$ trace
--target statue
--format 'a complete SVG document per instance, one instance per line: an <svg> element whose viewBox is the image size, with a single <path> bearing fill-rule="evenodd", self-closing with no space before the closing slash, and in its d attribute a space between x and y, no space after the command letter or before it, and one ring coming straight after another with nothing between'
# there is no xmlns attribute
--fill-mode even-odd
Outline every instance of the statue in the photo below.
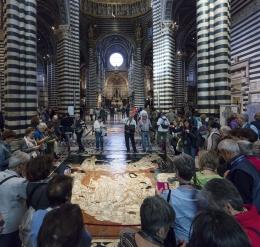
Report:
<svg viewBox="0 0 260 247"><path fill-rule="evenodd" d="M136 29L136 39L139 40L142 38L142 28L140 24L139 24Z"/></svg>

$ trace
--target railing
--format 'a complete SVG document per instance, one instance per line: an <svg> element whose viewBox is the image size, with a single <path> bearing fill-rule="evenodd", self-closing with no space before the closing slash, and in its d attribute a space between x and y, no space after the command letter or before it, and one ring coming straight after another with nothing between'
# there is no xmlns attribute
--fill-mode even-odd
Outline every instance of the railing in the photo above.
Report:
<svg viewBox="0 0 260 247"><path fill-rule="evenodd" d="M151 9L151 0L142 0L130 3L97 3L93 1L89 0L84 0L86 1L82 1L82 11L87 14L89 15L107 18L114 18L118 17L123 18L137 16L141 15L147 12Z"/></svg>

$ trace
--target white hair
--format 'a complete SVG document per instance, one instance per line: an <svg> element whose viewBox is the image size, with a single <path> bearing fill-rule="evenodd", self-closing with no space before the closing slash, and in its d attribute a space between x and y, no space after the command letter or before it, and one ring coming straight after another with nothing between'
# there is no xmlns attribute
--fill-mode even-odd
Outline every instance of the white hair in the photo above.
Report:
<svg viewBox="0 0 260 247"><path fill-rule="evenodd" d="M230 153L239 154L240 152L239 146L237 142L235 140L231 139L225 139L221 141L218 145L218 150L221 151L225 151Z"/></svg>
<svg viewBox="0 0 260 247"><path fill-rule="evenodd" d="M240 149L240 152L245 155L253 155L253 143L250 142L246 140L240 140L237 142Z"/></svg>
<svg viewBox="0 0 260 247"><path fill-rule="evenodd" d="M28 162L29 162L30 158L30 155L26 153L19 150L15 151L12 155L9 160L9 169L13 169L22 164L24 164Z"/></svg>
<svg viewBox="0 0 260 247"><path fill-rule="evenodd" d="M40 130L46 130L47 128L47 127L46 123L42 122L38 124L37 128Z"/></svg>

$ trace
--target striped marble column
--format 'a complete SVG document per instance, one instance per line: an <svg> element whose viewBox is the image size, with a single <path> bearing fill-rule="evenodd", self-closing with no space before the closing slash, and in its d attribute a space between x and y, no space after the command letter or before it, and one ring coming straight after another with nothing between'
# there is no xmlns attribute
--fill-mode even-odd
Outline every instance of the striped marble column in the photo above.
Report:
<svg viewBox="0 0 260 247"><path fill-rule="evenodd" d="M70 25L60 25L58 30L57 55L57 68L58 90L58 100L59 112L63 113L67 112L69 106L74 106L75 113L79 113L80 101L80 49L79 26L79 0L69 0L70 21Z"/></svg>
<svg viewBox="0 0 260 247"><path fill-rule="evenodd" d="M144 68L142 65L142 54L141 45L140 41L136 41L138 42L136 50L136 53L134 57L134 72L133 76L134 76L133 80L134 84L134 102L133 102L136 107L140 107L144 108L145 97L144 90Z"/></svg>
<svg viewBox="0 0 260 247"><path fill-rule="evenodd" d="M4 109L4 56L5 58L4 51L4 35L3 30L0 30L0 111L3 111Z"/></svg>
<svg viewBox="0 0 260 247"><path fill-rule="evenodd" d="M185 80L185 55L180 52L177 52L176 59L176 65L175 84L175 88L174 92L175 96L175 103L174 107L179 110L183 108L185 104L185 93L186 89Z"/></svg>
<svg viewBox="0 0 260 247"><path fill-rule="evenodd" d="M97 107L97 97L98 89L97 70L96 54L95 49L93 43L89 48L88 59L89 57L88 72L87 91L87 97L86 102L87 100L87 106L90 110L91 107L92 109Z"/></svg>
<svg viewBox="0 0 260 247"><path fill-rule="evenodd" d="M153 68L153 72L154 104L155 108L162 111L167 111L173 107L174 101L174 84L175 62L175 40L174 35L175 23L171 21L161 21L161 4L162 4L160 0L153 0Z"/></svg>
<svg viewBox="0 0 260 247"><path fill-rule="evenodd" d="M230 104L230 24L230 0L197 0L197 39L198 41L197 46L198 82L198 96L197 101L199 112L204 113L217 114L219 111L219 104Z"/></svg>
<svg viewBox="0 0 260 247"><path fill-rule="evenodd" d="M54 58L51 58L51 59L47 61L46 68L47 76L48 94L48 106L52 108L57 108L57 80L56 75L55 62Z"/></svg>
<svg viewBox="0 0 260 247"><path fill-rule="evenodd" d="M23 134L25 129L29 126L32 116L36 114L37 102L36 75L36 45L37 41L36 20L36 0L4 0L4 13L5 51L5 117L6 127L14 130L19 134Z"/></svg>

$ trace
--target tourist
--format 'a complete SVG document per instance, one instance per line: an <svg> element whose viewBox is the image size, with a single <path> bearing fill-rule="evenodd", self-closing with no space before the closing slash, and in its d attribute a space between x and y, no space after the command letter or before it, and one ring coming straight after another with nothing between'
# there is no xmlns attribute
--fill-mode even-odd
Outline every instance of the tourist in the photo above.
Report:
<svg viewBox="0 0 260 247"><path fill-rule="evenodd" d="M255 121L251 122L251 125L253 125L257 128L258 132L258 136L260 139L260 112L257 112L254 117Z"/></svg>
<svg viewBox="0 0 260 247"><path fill-rule="evenodd" d="M101 107L99 112L99 116L101 117L103 123L105 123L106 119L106 112L104 108L102 107Z"/></svg>
<svg viewBox="0 0 260 247"><path fill-rule="evenodd" d="M220 140L222 140L226 138L230 137L230 133L231 129L229 126L222 126L220 129L219 134L220 132Z"/></svg>
<svg viewBox="0 0 260 247"><path fill-rule="evenodd" d="M259 247L260 245L260 228L260 216L257 210L254 206L250 205L243 205L243 201L239 193L233 184L229 181L225 179L213 179L206 184L202 190L202 196L204 201L204 199L208 202L203 204L204 206L207 205L207 207L211 209L222 210L231 215L235 217L235 218L242 227L248 236L251 243L252 247Z"/></svg>
<svg viewBox="0 0 260 247"><path fill-rule="evenodd" d="M198 201L197 197L199 192L196 185L196 180L195 163L194 159L190 156L186 154L182 154L175 157L172 162L171 166L173 172L176 168L176 176L179 182L180 186L175 189L165 190L162 193L162 197L167 201L168 201L173 208L176 214L176 218L174 222L172 222L176 237L177 242L188 241L191 224L194 218L198 211ZM191 182L193 178L194 182Z"/></svg>
<svg viewBox="0 0 260 247"><path fill-rule="evenodd" d="M29 154L31 158L33 158L38 157L36 156L40 154L39 153L40 145L37 145L37 143L34 137L34 129L32 127L28 127L25 132L25 136L24 137L21 141L20 146L21 151L25 152Z"/></svg>
<svg viewBox="0 0 260 247"><path fill-rule="evenodd" d="M220 130L220 125L214 120L210 120L209 123L209 131L210 131L209 135L207 139L207 149L208 151L212 150L213 151L217 151L217 147L219 142L220 142L220 137L221 139L219 128Z"/></svg>
<svg viewBox="0 0 260 247"><path fill-rule="evenodd" d="M70 138L72 135L73 131L72 127L73 123L73 118L67 113L62 117L61 122L62 138L66 141L68 149L68 152L70 152Z"/></svg>
<svg viewBox="0 0 260 247"><path fill-rule="evenodd" d="M251 247L249 240L241 226L236 221L233 217L229 215L224 212L220 211L206 210L208 211L203 211L198 215L197 215L192 224L191 231L191 235L187 247ZM183 247L187 245L182 245Z"/></svg>
<svg viewBox="0 0 260 247"><path fill-rule="evenodd" d="M37 247L37 241L39 232L43 221L46 214L52 210L61 206L66 203L70 203L72 192L73 181L71 177L63 175L57 175L51 179L48 184L47 189L47 197L50 204L50 207L46 209L42 210L38 210L34 213L32 218L30 238L31 238L31 243L33 247ZM83 231L82 233L82 237L81 246L89 246L91 239L90 235L87 232Z"/></svg>
<svg viewBox="0 0 260 247"><path fill-rule="evenodd" d="M187 120L185 120L183 125L182 127L182 131L180 135L181 143L182 141L183 151L184 153L189 155L193 157L195 160L195 158L197 151L197 129L196 127L192 125L191 121Z"/></svg>
<svg viewBox="0 0 260 247"><path fill-rule="evenodd" d="M231 139L225 139L220 142L218 146L219 154L223 157L225 161L229 163L229 170L226 174L226 176L235 186L238 190L245 204L254 204L260 211L260 185L259 187L260 180L260 176L256 169L251 162L247 159L245 155L241 154L237 142Z"/></svg>
<svg viewBox="0 0 260 247"><path fill-rule="evenodd" d="M170 124L169 120L167 118L164 113L161 113L159 119L158 117L157 126L157 141L160 146L162 152L165 153L166 153L166 148L167 134L169 130Z"/></svg>
<svg viewBox="0 0 260 247"><path fill-rule="evenodd" d="M100 147L102 152L103 150L103 135L105 126L104 124L101 116L100 115L94 123L94 127L92 128L94 128L96 144L96 150L99 151Z"/></svg>
<svg viewBox="0 0 260 247"><path fill-rule="evenodd" d="M10 130L5 130L2 135L3 140L0 140L0 171L3 171L8 168L9 159L11 156L11 145L10 145L12 141L16 138L16 134L14 131Z"/></svg>
<svg viewBox="0 0 260 247"><path fill-rule="evenodd" d="M214 178L220 178L220 177L217 173L217 169L219 165L219 158L217 154L213 151L204 151L204 150L199 152L198 162L199 166L199 171L197 172L196 173L197 180L200 185L203 186L210 180Z"/></svg>
<svg viewBox="0 0 260 247"><path fill-rule="evenodd" d="M24 172L24 167L30 159L29 155L25 153L20 151L15 151L12 155L9 160L9 167L4 171L0 172L0 214L2 214L5 223L4 228L0 236L0 247L21 247L21 242L19 236L18 228L21 222L23 216L26 211L26 205L25 201L27 197L26 192L27 183L26 179L21 176Z"/></svg>
<svg viewBox="0 0 260 247"><path fill-rule="evenodd" d="M150 136L149 131L152 126L149 118L147 112L143 110L140 114L140 119L138 123L138 126L141 132L142 144L143 152L151 152L152 150L150 139Z"/></svg>
<svg viewBox="0 0 260 247"><path fill-rule="evenodd" d="M38 241L38 247L55 247L59 246L60 247L81 247L79 246L90 247L91 245L91 240L90 235L86 233L84 229L83 216L81 210L79 206L75 204L65 204L57 208L47 213L47 214L44 218L42 225L40 229L38 238L37 243Z"/></svg>
<svg viewBox="0 0 260 247"><path fill-rule="evenodd" d="M124 131L125 139L125 143L127 150L128 154L130 151L130 145L129 140L130 140L132 145L133 151L134 153L138 153L137 152L135 141L135 137L136 125L137 127L136 122L134 118L135 114L135 111L133 111L129 114L131 115L123 120L124 124Z"/></svg>
<svg viewBox="0 0 260 247"><path fill-rule="evenodd" d="M46 150L46 142L48 138L48 135L47 137L45 132L47 129L47 125L45 123L41 122L40 122L36 129L34 133L34 137L37 143L37 145L40 145L40 147L39 151L42 153L44 153Z"/></svg>
<svg viewBox="0 0 260 247"><path fill-rule="evenodd" d="M232 129L229 133L230 138L236 140L247 140L253 143L253 142L257 141L258 138L256 133L250 128L238 128L236 129Z"/></svg>
<svg viewBox="0 0 260 247"><path fill-rule="evenodd" d="M158 196L153 196L151 197L147 197L143 202L140 209L141 226L141 230L137 232L131 231L123 231L120 236L120 241L117 247L123 247L146 246L163 246L172 247L176 246L174 236L170 236L173 242L169 243L166 243L167 236L169 232L171 225L175 218L174 210L164 200ZM173 234L175 232L170 232Z"/></svg>
<svg viewBox="0 0 260 247"><path fill-rule="evenodd" d="M239 115L238 116L238 122L241 128L250 129L252 129L257 135L258 137L258 130L256 126L252 124L249 123L249 118L248 114L244 113Z"/></svg>
<svg viewBox="0 0 260 247"><path fill-rule="evenodd" d="M74 123L75 133L77 137L77 143L79 148L78 150L79 154L80 152L84 152L85 150L85 149L82 143L82 137L84 130L85 126L85 122L81 119L79 114L75 114L75 118Z"/></svg>
<svg viewBox="0 0 260 247"><path fill-rule="evenodd" d="M4 130L5 123L4 120L3 112L1 110L0 112L0 132L3 132Z"/></svg>
<svg viewBox="0 0 260 247"><path fill-rule="evenodd" d="M167 114L167 118L171 124L176 118L176 115L174 110L172 107Z"/></svg>
<svg viewBox="0 0 260 247"><path fill-rule="evenodd" d="M93 122L94 110L93 108L90 108L89 113L90 117L90 121Z"/></svg>
<svg viewBox="0 0 260 247"><path fill-rule="evenodd" d="M36 158L29 161L26 167L26 179L28 180L28 184L26 189L27 195L27 204L28 206L32 206L35 210L41 209L45 209L49 206L49 202L47 198L47 185L49 180L49 176L51 172L53 169L52 160L50 156L39 156Z"/></svg>
<svg viewBox="0 0 260 247"><path fill-rule="evenodd" d="M233 113L229 119L227 119L227 123L230 128L233 129L239 128L238 115L239 114Z"/></svg>

